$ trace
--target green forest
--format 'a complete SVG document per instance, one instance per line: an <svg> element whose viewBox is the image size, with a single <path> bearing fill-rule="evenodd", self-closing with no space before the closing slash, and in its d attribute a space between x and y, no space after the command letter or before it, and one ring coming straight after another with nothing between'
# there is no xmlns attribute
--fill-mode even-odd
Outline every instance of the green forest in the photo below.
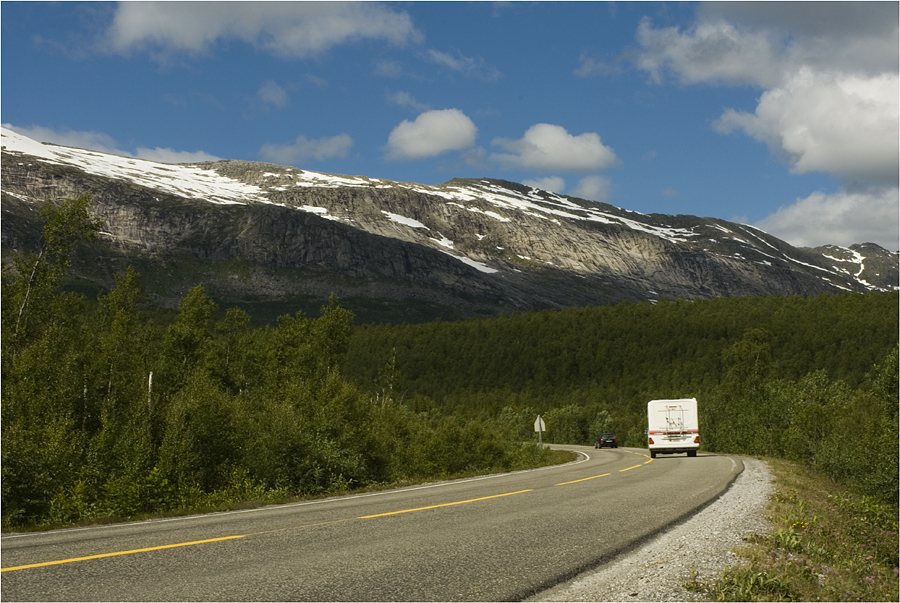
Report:
<svg viewBox="0 0 900 603"><path fill-rule="evenodd" d="M117 287L93 301L60 287L77 242L96 236L99 225L89 219L87 196L44 208L44 235L38 253L16 255L2 277L2 520L4 528L40 528L82 521L193 511L246 500L266 502L401 482L535 466L549 461L549 452L515 434L502 422L461 417L434 409L418 413L391 395L390 371L384 371L382 394L374 395L341 377L340 364L352 337L353 316L332 297L315 320L300 313L280 317L275 325L253 328L249 314L238 309L219 310L199 284L182 299L176 316L158 312L146 298L134 269L117 277Z"/></svg>
<svg viewBox="0 0 900 603"><path fill-rule="evenodd" d="M697 397L700 409L702 450L780 457L805 463L862 492L896 506L898 497L898 294L890 293L668 301L543 312L455 322L354 326L354 316L332 295L315 319L299 311L258 327L244 310L218 308L199 283L184 296L176 313L160 311L145 294L135 269L117 276L115 288L92 299L63 288L73 250L101 228L89 218L88 196L44 208L41 248L4 259L2 301L2 527L39 528L78 522L192 511L242 501L265 502L479 472L525 468L549 462L547 450L538 446L532 424L539 413L545 418L547 442L590 444L600 431L615 431L624 446L644 446L646 402L653 398Z"/></svg>
<svg viewBox="0 0 900 603"><path fill-rule="evenodd" d="M711 300L661 300L656 304L632 304L551 311L449 323L434 322L420 325L368 325L355 328L342 373L358 383L372 383L385 356L396 369L397 389L406 393L406 403L416 408L435 406L463 417L498 417L514 426L522 438L533 437L533 419L540 413L547 424L546 442L592 444L598 432L616 432L621 445L645 447L646 405L652 399L697 397L700 417L701 450L785 458L820 470L860 491L896 506L898 497L898 293L894 292L813 296L722 298Z"/></svg>

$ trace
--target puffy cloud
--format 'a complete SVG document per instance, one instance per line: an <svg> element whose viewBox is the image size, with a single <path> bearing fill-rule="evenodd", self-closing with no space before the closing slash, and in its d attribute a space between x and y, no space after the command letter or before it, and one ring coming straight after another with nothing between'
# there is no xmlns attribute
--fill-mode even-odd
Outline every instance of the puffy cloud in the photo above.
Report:
<svg viewBox="0 0 900 603"><path fill-rule="evenodd" d="M896 183L900 174L900 99L897 92L900 84L897 74L884 74L873 77L853 75L816 73L809 69L802 69L784 85L766 91L760 99L754 115L729 109L715 123L716 130L724 133L739 130L768 145L771 151L789 164L795 174L819 171L831 173L850 183L877 184Z"/></svg>
<svg viewBox="0 0 900 603"><path fill-rule="evenodd" d="M796 246L807 246L812 247L827 244L850 245L855 243L872 242L893 251L900 250L897 225L900 220L900 191L896 188L889 187L870 191L856 192L841 191L833 194L818 192L797 201L792 205L779 208L776 212L753 225Z"/></svg>
<svg viewBox="0 0 900 603"><path fill-rule="evenodd" d="M102 43L106 51L118 53L147 49L158 52L157 59L174 52L203 53L220 40L240 40L281 57L300 58L316 54L339 44L360 39L380 39L399 45L422 39L407 13L393 11L378 3L304 2L124 2L118 4L113 21Z"/></svg>
<svg viewBox="0 0 900 603"><path fill-rule="evenodd" d="M608 202L610 195L610 183L609 179L598 175L591 175L581 179L578 184L569 194L573 196L585 199L602 202Z"/></svg>
<svg viewBox="0 0 900 603"><path fill-rule="evenodd" d="M530 127L521 139L515 140L496 137L491 143L510 152L505 154L492 154L491 158L505 167L515 169L534 169L542 171L581 172L590 172L609 167L616 164L618 160L612 148L602 144L599 134L587 132L577 136L570 135L562 126L543 123Z"/></svg>
<svg viewBox="0 0 900 603"><path fill-rule="evenodd" d="M262 101L266 104L272 105L279 108L287 105L288 101L288 96L284 89L279 86L276 82L269 80L264 83L258 91L258 95Z"/></svg>
<svg viewBox="0 0 900 603"><path fill-rule="evenodd" d="M417 160L426 159L449 151L466 149L474 145L478 131L471 119L458 109L431 110L421 114L412 122L405 120L395 127L389 136L386 150L388 160Z"/></svg>
<svg viewBox="0 0 900 603"><path fill-rule="evenodd" d="M556 176L549 176L544 178L534 179L527 179L522 181L522 184L542 190L557 193L562 193L565 189L566 184L563 178Z"/></svg>
<svg viewBox="0 0 900 603"><path fill-rule="evenodd" d="M793 32L802 38L827 36L832 37L862 37L874 35L888 35L896 28L900 11L895 3L870 2L863 6L856 2L821 2L817 4L798 2L767 3L761 2L726 2L704 2L698 5L699 20L723 19L740 22L744 27L759 27Z"/></svg>
<svg viewBox="0 0 900 603"><path fill-rule="evenodd" d="M661 82L665 71L670 70L677 74L683 83L714 82L733 84L745 84L770 85L778 82L782 71L782 58L777 51L772 35L767 32L744 32L726 21L700 22L691 31L683 32L676 27L654 29L646 17L640 24L637 33L637 38L644 50L635 58L638 67L647 71L657 83Z"/></svg>
<svg viewBox="0 0 900 603"><path fill-rule="evenodd" d="M749 84L769 88L777 86L804 67L819 71L837 71L870 75L898 70L898 7L896 3L799 2L725 3L710 2L698 5L698 20L686 31L676 27L655 28L647 17L640 24L636 37L642 48L632 57L638 67L647 71L655 81L661 82L666 71L676 75L682 83L719 83L735 85Z"/></svg>
<svg viewBox="0 0 900 603"><path fill-rule="evenodd" d="M768 145L772 153L787 163L795 174L819 171L833 174L854 188L895 183L898 177L898 127L898 46L897 5L889 3L771 3L749 4L700 4L698 21L685 32L675 28L654 28L648 19L642 21L636 35L643 49L636 57L637 66L648 71L654 80L661 81L666 70L676 74L683 83L751 84L765 88L754 114L728 108L713 125L721 133L740 131Z"/></svg>
<svg viewBox="0 0 900 603"><path fill-rule="evenodd" d="M336 157L340 158L346 157L353 144L352 137L343 133L333 137L325 137L318 139L308 139L302 135L297 137L294 143L285 145L266 144L261 147L260 154L265 160L282 165L295 165L309 159L323 160Z"/></svg>
<svg viewBox="0 0 900 603"><path fill-rule="evenodd" d="M648 19L642 22L636 35L641 47L631 58L657 82L663 82L665 74L673 74L684 84L754 85L763 88L754 113L727 108L713 124L718 133L741 132L763 143L795 173L825 172L839 179L843 187L835 194L815 193L779 210L756 225L797 245L844 244L871 241L896 250L898 245L898 178L900 174L900 114L898 62L898 5L894 3L800 3L792 2L740 3L700 3L697 20L689 29L654 28Z"/></svg>
<svg viewBox="0 0 900 603"><path fill-rule="evenodd" d="M884 71L896 71L900 65L897 52L900 11L896 2L710 2L697 5L700 22L726 21L739 23L744 31L766 31L777 48L781 48L783 66L786 71L795 71L804 65L817 69L867 73L871 75Z"/></svg>

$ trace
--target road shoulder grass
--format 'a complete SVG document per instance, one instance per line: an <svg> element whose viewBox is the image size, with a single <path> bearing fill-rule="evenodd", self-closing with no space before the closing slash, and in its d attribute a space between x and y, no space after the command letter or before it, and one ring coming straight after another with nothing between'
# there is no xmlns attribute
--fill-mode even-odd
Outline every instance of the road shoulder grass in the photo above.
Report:
<svg viewBox="0 0 900 603"><path fill-rule="evenodd" d="M681 583L686 589L718 601L900 601L898 558L898 507L883 504L870 497L857 494L815 471L780 459L766 459L775 478L775 492L767 510L773 528L768 534L749 537L746 545L735 550L743 563L729 568L715 579L701 580L695 575Z"/></svg>

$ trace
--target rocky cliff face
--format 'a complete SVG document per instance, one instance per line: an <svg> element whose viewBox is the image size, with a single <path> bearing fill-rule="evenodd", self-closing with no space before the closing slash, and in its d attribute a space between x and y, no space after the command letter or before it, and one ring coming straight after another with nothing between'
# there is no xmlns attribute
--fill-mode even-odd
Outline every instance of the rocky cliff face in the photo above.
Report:
<svg viewBox="0 0 900 603"><path fill-rule="evenodd" d="M805 294L897 288L898 256L874 245L797 249L752 227L706 218L642 214L493 179L456 179L437 186L316 173L288 167L239 161L174 166L37 143L4 130L2 164L3 247L31 247L37 234L35 205L88 192L93 195L93 212L105 225L102 240L77 265L83 277L108 287L112 272L136 262L158 300L171 304L199 279L226 304L233 299L276 300L291 296L323 297L330 293L401 309L411 301L430 305L433 314L456 317L535 309L683 297Z"/></svg>

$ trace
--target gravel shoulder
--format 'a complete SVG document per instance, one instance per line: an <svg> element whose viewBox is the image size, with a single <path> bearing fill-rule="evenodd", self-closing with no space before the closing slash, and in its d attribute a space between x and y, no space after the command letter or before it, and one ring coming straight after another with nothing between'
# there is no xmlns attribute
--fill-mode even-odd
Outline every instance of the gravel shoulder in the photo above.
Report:
<svg viewBox="0 0 900 603"><path fill-rule="evenodd" d="M713 578L740 560L733 552L750 533L765 533L771 529L764 513L774 488L772 475L766 463L753 458L739 457L745 467L728 490L713 503L682 523L670 528L638 549L617 558L597 569L532 597L527 601L645 601L652 602L705 600L700 594L687 591L681 587L681 581L689 577L695 567L701 580Z"/></svg>

